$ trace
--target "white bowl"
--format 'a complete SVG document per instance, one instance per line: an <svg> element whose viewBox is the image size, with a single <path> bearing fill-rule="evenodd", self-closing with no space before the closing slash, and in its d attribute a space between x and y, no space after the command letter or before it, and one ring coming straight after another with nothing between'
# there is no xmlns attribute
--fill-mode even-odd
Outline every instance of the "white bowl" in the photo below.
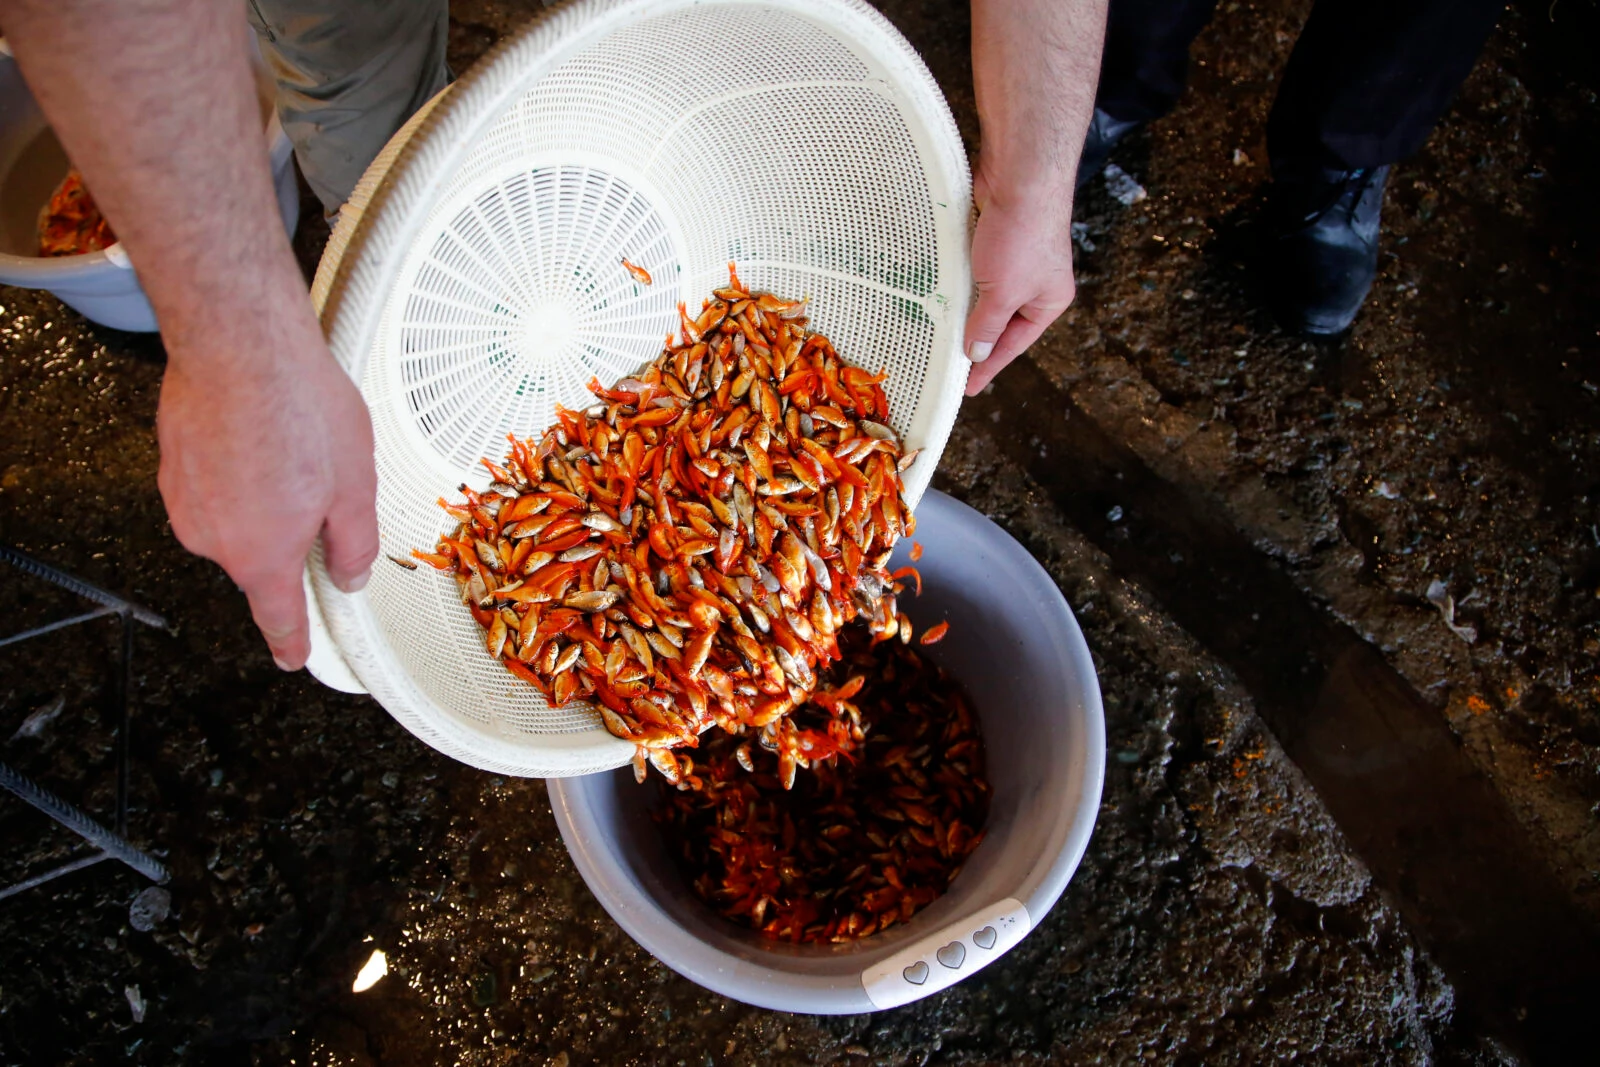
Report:
<svg viewBox="0 0 1600 1067"><path fill-rule="evenodd" d="M94 322L124 330L150 332L158 330L155 315L137 279L136 270L119 243L103 251L63 257L37 256L37 220L40 211L70 167L68 158L25 82L8 48L0 40L0 283L48 291ZM257 79L263 98L266 140L280 215L287 231L292 235L299 215L299 196L292 160L292 147L270 106L270 84Z"/></svg>
<svg viewBox="0 0 1600 1067"><path fill-rule="evenodd" d="M548 787L561 834L584 880L618 924L667 966L715 992L764 1008L820 1014L860 1013L908 1003L962 980L1013 947L1053 906L1084 855L1098 811L1105 765L1104 720L1096 674L1080 629L1051 577L1017 542L975 510L932 490L916 509L925 593L901 601L919 631L947 618L950 636L927 651L966 686L982 723L993 799L986 837L945 895L902 925L859 942L835 946L778 944L718 917L697 899L666 850L650 814L656 784L636 785L630 769L549 781ZM894 566L904 565L909 539L898 550Z"/></svg>

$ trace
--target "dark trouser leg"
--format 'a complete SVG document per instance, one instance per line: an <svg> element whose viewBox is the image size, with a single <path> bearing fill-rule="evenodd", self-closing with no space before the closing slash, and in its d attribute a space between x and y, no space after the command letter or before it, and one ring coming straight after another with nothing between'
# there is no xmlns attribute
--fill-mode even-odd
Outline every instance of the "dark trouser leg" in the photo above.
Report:
<svg viewBox="0 0 1600 1067"><path fill-rule="evenodd" d="M1504 6L1504 0L1318 0L1291 56L1268 125L1268 147L1275 174L1300 173L1317 168L1348 170L1374 168L1401 160L1421 146L1467 76Z"/></svg>
<svg viewBox="0 0 1600 1067"><path fill-rule="evenodd" d="M1377 274L1381 204L1390 165L1419 149L1469 72L1503 5L1503 0L1318 0L1293 52L1268 123L1268 146L1274 177L1268 200L1269 239L1263 277L1276 315L1285 326L1307 334L1333 336L1350 327Z"/></svg>
<svg viewBox="0 0 1600 1067"><path fill-rule="evenodd" d="M1105 44L1095 106L1121 122L1146 122L1167 113L1180 95L1187 79L1189 46L1211 17L1218 0L1110 0Z"/></svg>

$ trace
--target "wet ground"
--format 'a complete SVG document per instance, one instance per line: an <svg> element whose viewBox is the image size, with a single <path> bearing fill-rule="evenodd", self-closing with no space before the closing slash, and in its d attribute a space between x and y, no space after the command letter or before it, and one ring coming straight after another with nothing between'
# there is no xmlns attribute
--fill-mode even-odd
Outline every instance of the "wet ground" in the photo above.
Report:
<svg viewBox="0 0 1600 1067"><path fill-rule="evenodd" d="M0 538L165 612L176 632L137 635L132 835L172 866L171 911L145 931L130 922L142 879L108 863L0 904L0 1058L9 1063L622 1064L1129 1062L1573 1063L1593 999L1600 892L1600 378L1597 354L1595 8L1583 0L1513 6L1440 131L1390 182L1382 275L1352 335L1324 345L1284 337L1259 309L1245 264L1271 90L1307 4L1226 0L1197 47L1192 93L1115 158L1150 194L1126 208L1096 183L1080 207L1079 303L990 393L966 405L938 484L997 519L1044 563L1084 625L1105 694L1110 757L1100 823L1082 868L1040 930L983 975L917 1005L880 1015L825 1020L760 1011L705 993L649 959L604 915L563 852L541 783L493 778L452 764L415 742L374 705L275 671L227 578L171 540L156 491L153 425L162 361L159 343L89 326L45 295L0 289ZM104 692L117 635L107 621L0 652L0 743L6 759L96 812L109 812L115 778ZM970 138L975 132L962 5L895 1L882 5L926 56ZM9 796L0 802L0 877L8 882L72 845ZM452 58L461 67L525 16L514 5L458 2ZM0 603L16 627L74 609L71 600L6 577ZM351 994L350 978L377 944L394 970L369 993ZM313 258L324 232L307 223L298 243Z"/></svg>

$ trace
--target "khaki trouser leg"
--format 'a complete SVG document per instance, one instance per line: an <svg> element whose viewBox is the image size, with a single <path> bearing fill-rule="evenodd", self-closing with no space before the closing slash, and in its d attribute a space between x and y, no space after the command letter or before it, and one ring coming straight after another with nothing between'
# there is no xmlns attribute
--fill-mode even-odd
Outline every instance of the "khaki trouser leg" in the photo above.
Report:
<svg viewBox="0 0 1600 1067"><path fill-rule="evenodd" d="M303 174L331 218L350 195L368 165L400 125L451 80L445 57L448 29L448 0L248 0L249 13L269 68L277 82L276 107Z"/></svg>

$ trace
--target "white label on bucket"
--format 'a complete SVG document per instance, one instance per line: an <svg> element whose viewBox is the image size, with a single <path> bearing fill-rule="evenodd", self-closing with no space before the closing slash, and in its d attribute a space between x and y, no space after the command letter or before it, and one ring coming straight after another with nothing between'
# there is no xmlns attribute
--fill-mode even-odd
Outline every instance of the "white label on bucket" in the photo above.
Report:
<svg viewBox="0 0 1600 1067"><path fill-rule="evenodd" d="M1014 898L1008 898L951 923L862 972L864 990L877 1009L898 1007L945 988L971 975L1016 945L1031 930L1031 920L1023 904Z"/></svg>

